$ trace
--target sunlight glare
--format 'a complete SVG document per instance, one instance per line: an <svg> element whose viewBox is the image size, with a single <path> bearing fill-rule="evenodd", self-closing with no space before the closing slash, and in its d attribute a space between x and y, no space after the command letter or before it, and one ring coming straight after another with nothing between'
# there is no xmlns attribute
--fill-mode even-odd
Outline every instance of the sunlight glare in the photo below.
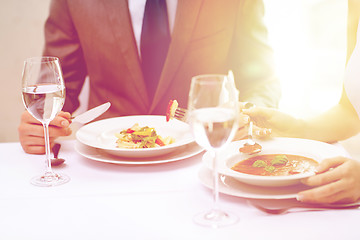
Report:
<svg viewBox="0 0 360 240"><path fill-rule="evenodd" d="M327 109L336 104L339 100L342 88L342 79L345 67L346 49L346 29L347 1L339 0L264 0L265 6L265 21L269 31L269 41L274 50L276 67L277 73L281 81L282 87L282 99L280 103L280 109L293 115L300 117L305 117Z"/></svg>

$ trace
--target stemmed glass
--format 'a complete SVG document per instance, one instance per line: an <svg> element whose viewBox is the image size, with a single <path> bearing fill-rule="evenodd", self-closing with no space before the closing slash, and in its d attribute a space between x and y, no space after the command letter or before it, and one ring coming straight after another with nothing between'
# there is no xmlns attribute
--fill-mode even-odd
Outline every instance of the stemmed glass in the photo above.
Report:
<svg viewBox="0 0 360 240"><path fill-rule="evenodd" d="M230 225L235 223L239 220L235 215L225 212L219 208L218 204L219 196L218 184L219 178L217 168L221 149L229 143L233 138L238 127L238 92L235 86L231 73L229 76L223 75L200 75L192 78L189 96L188 108L189 112L189 120L193 134L197 143L213 154L213 208L209 211L199 214L194 217L194 221L198 224L215 228Z"/></svg>
<svg viewBox="0 0 360 240"><path fill-rule="evenodd" d="M43 175L34 177L31 181L31 183L37 186L54 186L63 184L71 180L68 176L61 174L54 173L52 170L50 156L49 129L49 124L61 110L63 106L65 98L65 87L59 61L59 59L55 57L34 57L25 60L22 78L22 96L23 102L28 112L35 118L43 124L44 132L46 155L46 169Z"/></svg>

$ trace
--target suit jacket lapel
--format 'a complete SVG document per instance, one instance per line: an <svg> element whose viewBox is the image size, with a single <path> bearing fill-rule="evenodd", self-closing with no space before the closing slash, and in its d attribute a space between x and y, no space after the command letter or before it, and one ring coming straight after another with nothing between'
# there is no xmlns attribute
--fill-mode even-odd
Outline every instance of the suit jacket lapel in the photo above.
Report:
<svg viewBox="0 0 360 240"><path fill-rule="evenodd" d="M103 0L104 5L105 5L114 35L117 42L120 46L121 50L130 74L132 79L128 79L134 84L134 94L137 94L142 101L145 108L148 108L149 104L148 95L144 81L140 64L136 42L134 38L131 19L128 6L127 0Z"/></svg>
<svg viewBox="0 0 360 240"><path fill-rule="evenodd" d="M172 39L170 44L168 53L163 69L157 89L155 93L153 101L150 110L152 112L161 99L161 98L167 90L178 69L179 68L185 53L187 45L190 40L203 0L196 0L186 1L179 0L178 3L174 27L172 35Z"/></svg>

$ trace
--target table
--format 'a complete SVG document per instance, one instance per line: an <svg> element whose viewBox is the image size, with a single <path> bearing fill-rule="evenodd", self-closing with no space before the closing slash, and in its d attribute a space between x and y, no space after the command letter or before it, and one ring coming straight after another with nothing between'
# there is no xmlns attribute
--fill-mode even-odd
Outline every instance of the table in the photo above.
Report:
<svg viewBox="0 0 360 240"><path fill-rule="evenodd" d="M201 165L201 154L185 160L164 164L141 166L131 166L110 164L92 161L81 156L74 149L75 140L63 140L60 156L66 158L66 164L54 169L55 171L65 173L71 177L71 181L64 185L51 188L42 188L31 185L29 181L33 176L44 171L44 155L25 155L19 143L0 143L0 239L139 239L143 240L152 239L156 240L189 239L345 239L360 239L360 210L334 210L315 212L290 213L283 215L267 215L249 205L245 199L220 194L220 206L238 215L241 219L236 225L217 229L202 227L193 223L192 218L198 212L210 209L212 202L212 193L199 180L197 175Z"/></svg>

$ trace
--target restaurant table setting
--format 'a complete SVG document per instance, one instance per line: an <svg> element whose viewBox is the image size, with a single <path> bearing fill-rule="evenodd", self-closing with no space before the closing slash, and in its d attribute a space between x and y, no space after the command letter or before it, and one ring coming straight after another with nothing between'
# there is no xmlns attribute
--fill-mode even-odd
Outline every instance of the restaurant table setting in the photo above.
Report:
<svg viewBox="0 0 360 240"><path fill-rule="evenodd" d="M300 203L296 199L297 192L308 188L299 181L314 174L313 165L328 157L349 156L348 152L339 144L331 144L303 139L283 138L255 139L261 149L255 153L240 151L243 147L256 144L248 140L232 141L238 126L238 94L231 71L228 75L204 75L193 77L190 89L188 110L183 109L180 118L170 106L172 114L163 116L126 116L95 121L84 125L77 130L75 140L58 139L53 150L54 158L51 157L48 129L49 123L61 109L65 99L65 90L58 59L51 57L26 59L23 77L23 98L26 109L44 125L46 158L42 155L25 154L19 142L0 143L0 239L175 239L360 239L358 228L360 220L359 203L346 204L312 205ZM109 109L109 103L79 115L80 122L86 123ZM305 170L301 173L296 167L290 168L293 174L282 176L272 176L268 174L299 161ZM269 172L261 176L240 170L252 168ZM275 155L274 159L268 163L264 158ZM64 160L54 164L56 157ZM246 166L250 160L252 165Z"/></svg>
<svg viewBox="0 0 360 240"><path fill-rule="evenodd" d="M233 225L216 229L200 226L193 222L194 215L212 206L212 194L201 175L204 174L203 152L191 157L167 163L133 165L108 163L86 158L75 150L76 140L59 141L62 146L60 154L67 161L54 169L58 172L65 173L71 178L68 183L54 187L36 187L29 182L32 176L43 168L44 156L25 154L19 143L0 143L0 186L1 191L0 204L0 239L43 239L47 238L58 239L156 239L275 239L288 239L288 235L293 239L359 239L360 233L357 228L360 220L360 211L356 209L327 209L323 211L295 211L277 215L267 214L255 208L253 204L276 204L285 207L297 201L293 198L278 199L269 192L252 192L251 194L263 195L263 200L235 188L230 191L220 188L220 206L239 217L239 221ZM339 151L345 151L340 145L330 145ZM237 185L243 183L232 179ZM205 175L210 180L212 175Z"/></svg>

